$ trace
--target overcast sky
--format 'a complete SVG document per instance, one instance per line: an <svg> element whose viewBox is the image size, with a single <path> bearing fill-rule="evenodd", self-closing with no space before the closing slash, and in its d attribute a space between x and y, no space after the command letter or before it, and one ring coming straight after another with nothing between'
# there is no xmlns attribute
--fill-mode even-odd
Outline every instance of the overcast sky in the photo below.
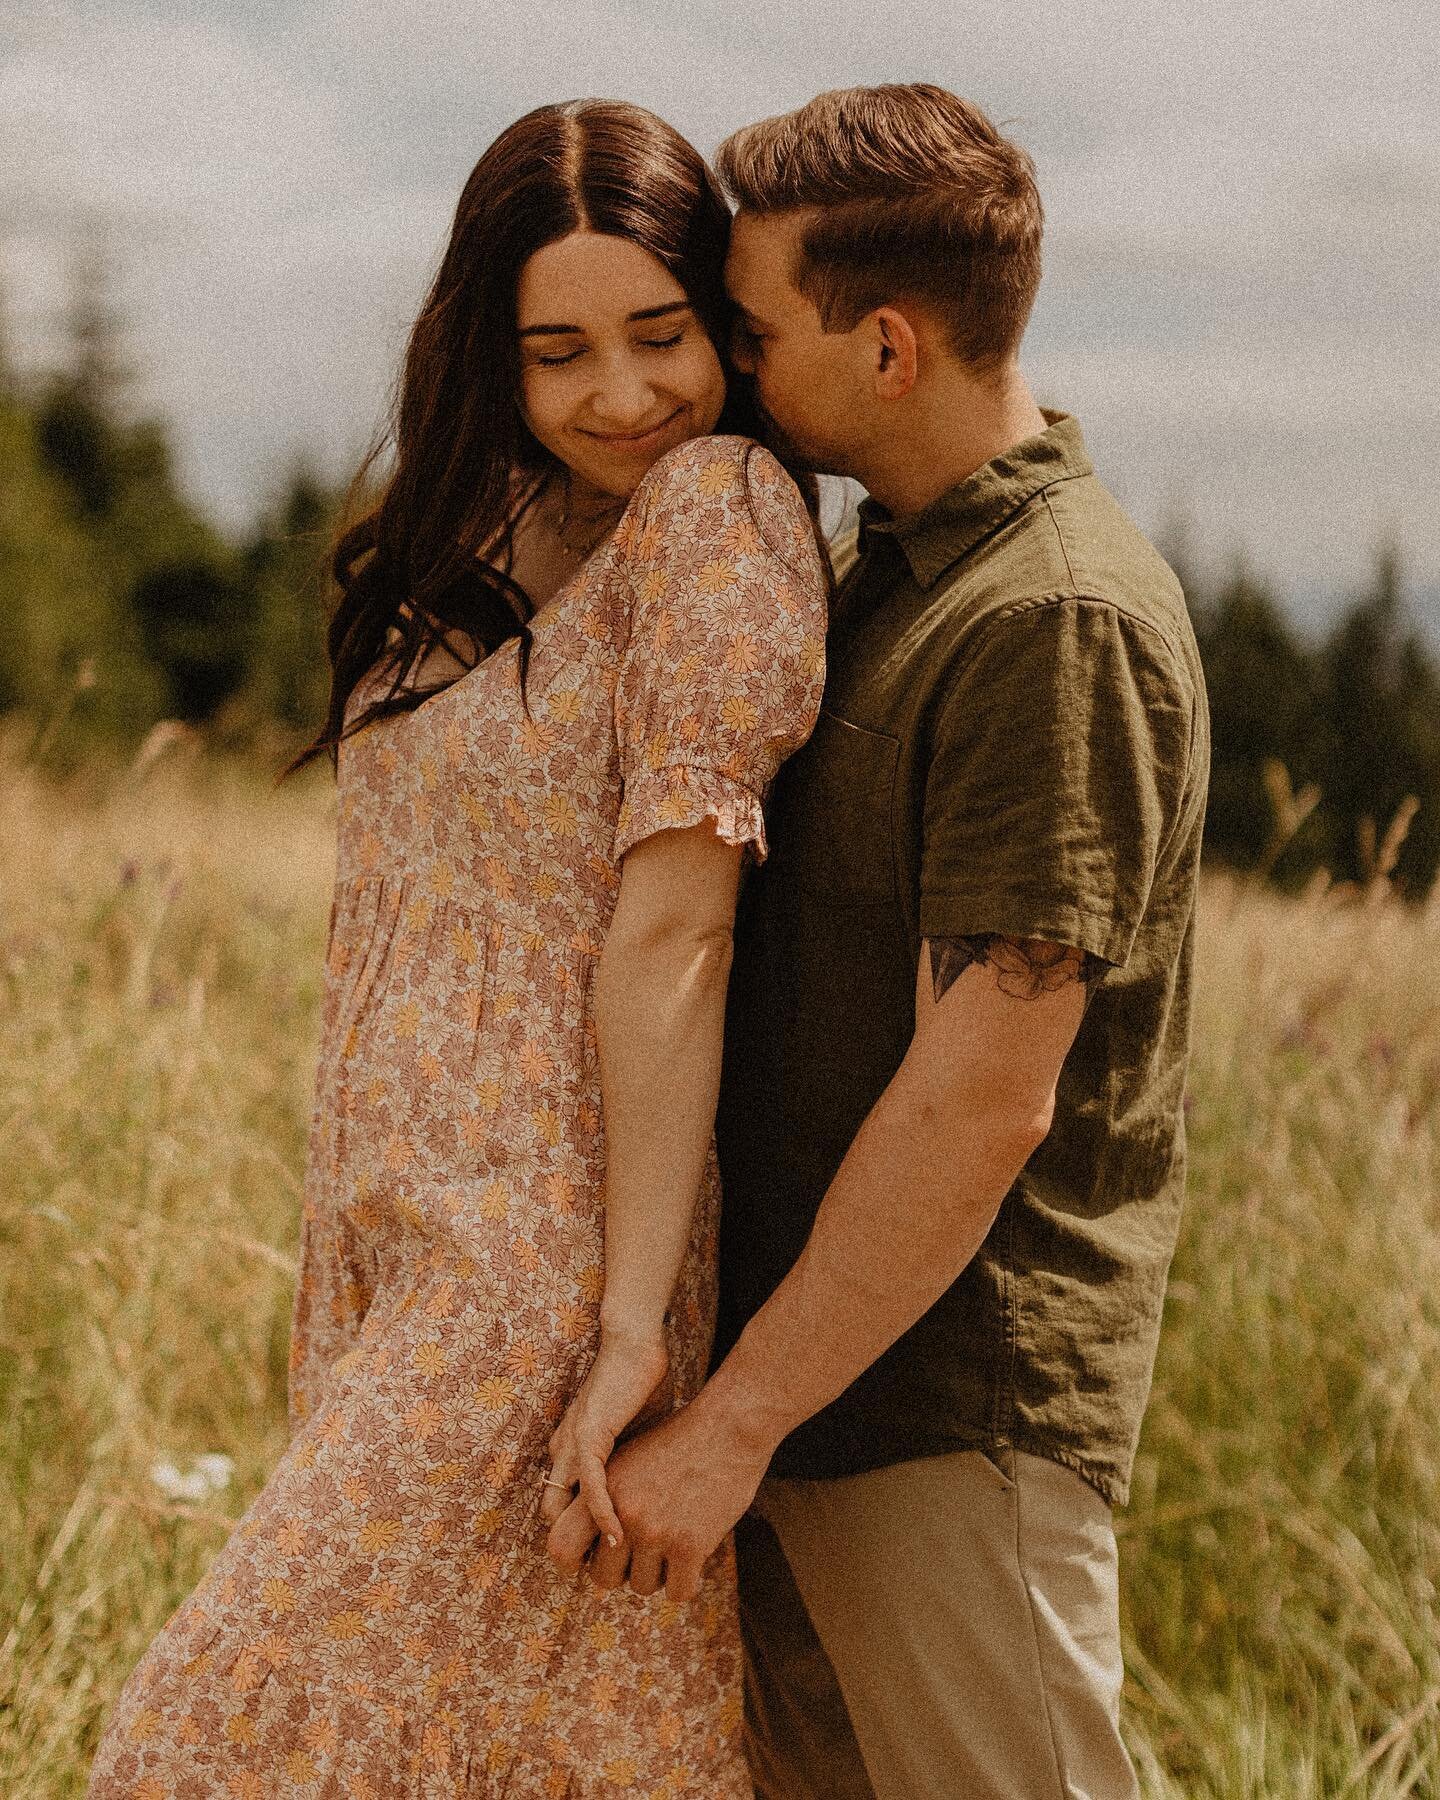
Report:
<svg viewBox="0 0 1440 1800"><path fill-rule="evenodd" d="M1047 268L1026 357L1040 399L1078 414L1101 472L1149 530L1187 517L1197 558L1216 571L1242 555L1313 621L1363 578L1376 540L1397 537L1430 627L1440 632L1440 14L1434 0L1071 4L952 0L742 0L702 5L680 0L195 0L164 5L0 0L0 268L12 341L32 364L55 352L72 247L93 226L105 230L140 406L171 419L187 486L227 527L242 527L301 452L332 476L347 472L379 418L406 330L439 254L464 177L497 130L535 103L589 93L631 98L656 109L707 151L734 125L798 104L823 87L892 79L935 79L978 101L1034 154L1047 211Z"/></svg>

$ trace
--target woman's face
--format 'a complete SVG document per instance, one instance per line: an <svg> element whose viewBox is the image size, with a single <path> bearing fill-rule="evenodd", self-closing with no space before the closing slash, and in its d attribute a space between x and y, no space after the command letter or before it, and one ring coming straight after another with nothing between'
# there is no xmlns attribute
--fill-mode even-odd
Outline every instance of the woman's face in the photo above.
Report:
<svg viewBox="0 0 1440 1800"><path fill-rule="evenodd" d="M725 377L718 353L676 279L653 255L627 239L579 230L537 251L522 268L517 295L517 320L522 370L521 413L536 439L585 483L605 493L628 498L653 462L679 443L712 430L725 402Z"/></svg>

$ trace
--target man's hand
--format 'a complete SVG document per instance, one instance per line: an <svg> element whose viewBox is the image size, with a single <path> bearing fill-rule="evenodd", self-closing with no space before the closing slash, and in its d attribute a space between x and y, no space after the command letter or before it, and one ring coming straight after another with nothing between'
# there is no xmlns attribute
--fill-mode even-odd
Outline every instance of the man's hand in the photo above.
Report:
<svg viewBox="0 0 1440 1800"><path fill-rule="evenodd" d="M607 1490L606 1464L623 1432L669 1413L673 1392L665 1343L659 1335L649 1339L603 1337L596 1360L549 1442L551 1466L540 1511L547 1522L554 1523L565 1511L578 1485L580 1498L599 1530L618 1539L621 1529Z"/></svg>
<svg viewBox="0 0 1440 1800"><path fill-rule="evenodd" d="M605 1470L610 1498L622 1524L624 1534L617 1546L601 1543L589 1562L590 1578L601 1588L616 1589L627 1580L636 1594L651 1595L663 1584L671 1600L692 1600L699 1592L703 1567L750 1504L768 1467L774 1445L746 1436L715 1416L703 1395L683 1411L618 1447ZM581 1498L568 1507L549 1533L549 1552L559 1566L575 1574L599 1535L593 1517Z"/></svg>

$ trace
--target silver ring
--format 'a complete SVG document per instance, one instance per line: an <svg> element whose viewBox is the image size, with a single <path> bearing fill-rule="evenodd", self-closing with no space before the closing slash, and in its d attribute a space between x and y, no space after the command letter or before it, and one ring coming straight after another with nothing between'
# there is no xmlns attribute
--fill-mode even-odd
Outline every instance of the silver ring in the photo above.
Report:
<svg viewBox="0 0 1440 1800"><path fill-rule="evenodd" d="M545 1477L542 1484L548 1487L557 1487L569 1492L574 1483L562 1482L550 1477Z"/></svg>

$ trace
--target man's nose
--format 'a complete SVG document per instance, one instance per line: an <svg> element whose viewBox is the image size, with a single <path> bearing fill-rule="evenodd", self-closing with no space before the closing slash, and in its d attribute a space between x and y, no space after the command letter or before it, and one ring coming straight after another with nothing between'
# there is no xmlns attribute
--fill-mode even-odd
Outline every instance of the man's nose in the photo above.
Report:
<svg viewBox="0 0 1440 1800"><path fill-rule="evenodd" d="M737 323L733 328L730 335L730 351L732 363L739 372L749 375L755 374L756 360L753 345L748 332L743 325Z"/></svg>

